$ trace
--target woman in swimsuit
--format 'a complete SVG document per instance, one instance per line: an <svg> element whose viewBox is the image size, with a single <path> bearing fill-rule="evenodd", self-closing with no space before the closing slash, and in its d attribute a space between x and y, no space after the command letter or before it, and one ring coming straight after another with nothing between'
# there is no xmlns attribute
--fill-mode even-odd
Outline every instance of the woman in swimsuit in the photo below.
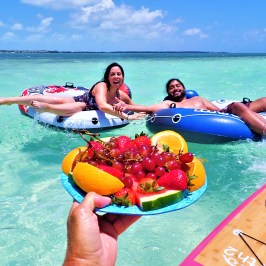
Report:
<svg viewBox="0 0 266 266"><path fill-rule="evenodd" d="M129 114L115 110L112 105L115 103L117 98L128 104L134 105L133 101L130 98L125 92L118 90L124 81L124 72L123 67L116 63L112 63L106 68L103 79L92 86L92 88L87 92L80 96L63 98L57 97L52 97L41 95L35 95L5 98L0 98L0 105L18 104L31 106L41 112L49 112L54 113L60 116L70 116L78 112L86 110L100 110L104 112L124 119L131 120L142 119L143 114Z"/></svg>

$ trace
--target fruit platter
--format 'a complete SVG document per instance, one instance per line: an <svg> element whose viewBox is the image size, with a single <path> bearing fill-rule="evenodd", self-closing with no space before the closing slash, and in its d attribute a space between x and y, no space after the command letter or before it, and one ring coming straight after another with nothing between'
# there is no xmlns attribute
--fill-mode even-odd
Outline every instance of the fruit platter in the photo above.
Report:
<svg viewBox="0 0 266 266"><path fill-rule="evenodd" d="M182 136L175 132L170 130L166 130L157 133L151 137L142 132L133 138L126 136L121 136L106 138L100 138L98 134L94 134L84 131L77 131L86 142L86 146L80 146L70 151L64 158L62 162L62 168L61 181L63 186L66 190L76 201L81 202L86 194L91 191L95 192L101 195L110 196L112 200L110 205L96 211L107 213L114 213L132 215L151 215L164 213L184 208L192 204L204 194L207 186L207 180L205 170L201 160L188 151L188 145ZM86 138L90 135L90 139Z"/></svg>

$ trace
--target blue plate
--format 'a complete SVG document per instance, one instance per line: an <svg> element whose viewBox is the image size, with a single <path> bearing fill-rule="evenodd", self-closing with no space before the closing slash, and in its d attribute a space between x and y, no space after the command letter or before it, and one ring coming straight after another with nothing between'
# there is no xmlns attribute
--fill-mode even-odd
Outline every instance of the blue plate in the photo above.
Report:
<svg viewBox="0 0 266 266"><path fill-rule="evenodd" d="M130 215L153 215L165 213L181 209L186 207L192 204L201 197L204 193L207 187L207 180L205 185L199 189L193 192L188 194L184 199L179 202L161 209L150 211L142 212L137 206L127 207L114 205L110 205L103 208L97 209L97 211L107 213L123 214ZM66 175L63 172L61 175L61 181L63 186L66 190L74 199L80 203L83 199L86 193L77 186L74 181L73 178Z"/></svg>

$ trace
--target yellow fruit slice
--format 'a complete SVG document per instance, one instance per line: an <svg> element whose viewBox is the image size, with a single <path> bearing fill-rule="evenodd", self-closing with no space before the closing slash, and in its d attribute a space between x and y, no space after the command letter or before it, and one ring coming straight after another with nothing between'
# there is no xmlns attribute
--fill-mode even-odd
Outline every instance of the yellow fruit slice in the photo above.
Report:
<svg viewBox="0 0 266 266"><path fill-rule="evenodd" d="M61 165L62 171L67 175L71 172L72 172L77 162L82 160L83 157L86 156L86 152L87 148L86 146L80 146L82 147L78 147L69 152L64 158Z"/></svg>
<svg viewBox="0 0 266 266"><path fill-rule="evenodd" d="M103 171L96 167L92 165L86 163L80 162L78 162L75 167L73 171L73 178L75 182L80 188L86 192L88 192L92 191L97 193L101 195L109 195L113 194L124 187L124 184L117 178L104 171Z"/></svg>
<svg viewBox="0 0 266 266"><path fill-rule="evenodd" d="M151 139L151 141L152 145L156 145L159 147L158 148L162 150L163 145L165 145L169 146L170 152L172 152L176 154L183 153L187 153L188 151L188 146L186 142L182 136L176 132L171 130L167 130L156 133Z"/></svg>
<svg viewBox="0 0 266 266"><path fill-rule="evenodd" d="M196 178L191 180L190 182L191 186L189 186L189 191L192 192L200 188L205 184L206 180L206 174L205 169L202 163L198 158L194 157L193 161L190 163L189 164L190 168L189 172L189 176L196 176Z"/></svg>
<svg viewBox="0 0 266 266"><path fill-rule="evenodd" d="M71 172L72 172L77 162L82 161L88 154L87 152L86 154L87 147L85 146L82 146L78 147L69 152L64 158L61 165L62 171L67 175ZM104 137L106 138L101 138L102 141L107 142L109 141L111 137Z"/></svg>

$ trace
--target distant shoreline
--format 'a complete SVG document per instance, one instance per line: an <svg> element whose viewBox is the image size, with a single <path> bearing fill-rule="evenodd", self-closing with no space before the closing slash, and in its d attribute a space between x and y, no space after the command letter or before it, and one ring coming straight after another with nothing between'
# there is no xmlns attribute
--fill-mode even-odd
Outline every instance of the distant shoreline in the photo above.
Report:
<svg viewBox="0 0 266 266"><path fill-rule="evenodd" d="M8 50L2 49L1 51L0 49L0 53L228 53L226 52L214 52L196 51L116 51L106 52L102 51L98 52L88 51L67 51L49 50Z"/></svg>
<svg viewBox="0 0 266 266"><path fill-rule="evenodd" d="M188 56L198 56L209 57L211 56L226 57L253 56L265 56L266 52L225 52L203 51L108 51L110 52L104 51L69 51L47 50L9 50L3 49L1 50L0 51L0 55L3 54L48 54L46 55L53 54L62 54L60 55L67 54L92 54L90 55L97 54L133 54L137 55L146 54L162 54L183 55L187 57Z"/></svg>

